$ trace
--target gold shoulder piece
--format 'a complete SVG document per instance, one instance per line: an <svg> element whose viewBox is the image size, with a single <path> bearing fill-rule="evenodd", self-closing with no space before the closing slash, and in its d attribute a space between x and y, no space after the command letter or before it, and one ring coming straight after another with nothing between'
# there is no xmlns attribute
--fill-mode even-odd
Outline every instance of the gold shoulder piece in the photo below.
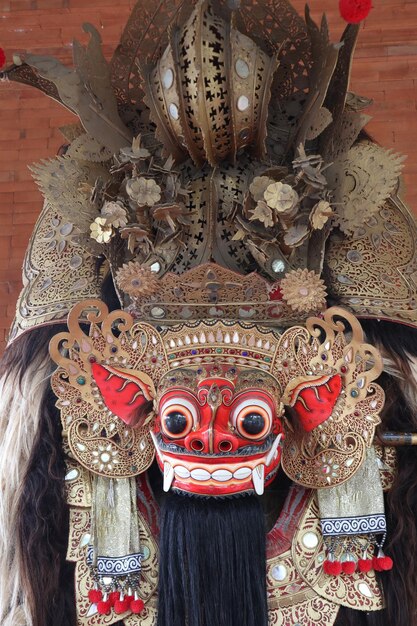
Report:
<svg viewBox="0 0 417 626"><path fill-rule="evenodd" d="M325 278L331 298L352 311L359 317L384 319L413 324L417 323L417 227L415 219L399 197L394 195L353 234L345 234L335 229L330 236L325 257Z"/></svg>
<svg viewBox="0 0 417 626"><path fill-rule="evenodd" d="M77 243L77 232L73 223L66 221L60 211L46 202L30 240L23 267L23 280L24 286L17 302L16 316L9 335L10 342L31 328L49 324L64 323L70 309L80 300L99 297L100 293L100 282L96 270L96 258L81 248Z"/></svg>

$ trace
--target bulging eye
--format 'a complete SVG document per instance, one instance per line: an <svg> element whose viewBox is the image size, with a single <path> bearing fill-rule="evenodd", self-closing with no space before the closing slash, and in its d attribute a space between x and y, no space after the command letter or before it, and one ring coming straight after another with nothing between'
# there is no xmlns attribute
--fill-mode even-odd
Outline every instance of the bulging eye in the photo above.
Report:
<svg viewBox="0 0 417 626"><path fill-rule="evenodd" d="M164 424L165 428L169 433L173 435L177 435L181 434L186 430L188 421L186 415L182 412L178 410L174 410L167 413L164 417Z"/></svg>
<svg viewBox="0 0 417 626"><path fill-rule="evenodd" d="M239 434L244 438L256 440L266 437L271 428L272 422L272 412L271 407L267 403L260 400L255 401L252 399L240 403L233 412L233 422Z"/></svg>
<svg viewBox="0 0 417 626"><path fill-rule="evenodd" d="M265 426L265 417L258 412L254 411L245 415L241 422L241 428L247 433L251 435L258 435L264 430Z"/></svg>
<svg viewBox="0 0 417 626"><path fill-rule="evenodd" d="M196 410L192 403L182 399L180 402L178 399L169 401L162 406L160 412L161 427L164 434L168 437L173 439L178 438L182 438L189 434L194 425L196 417Z"/></svg>

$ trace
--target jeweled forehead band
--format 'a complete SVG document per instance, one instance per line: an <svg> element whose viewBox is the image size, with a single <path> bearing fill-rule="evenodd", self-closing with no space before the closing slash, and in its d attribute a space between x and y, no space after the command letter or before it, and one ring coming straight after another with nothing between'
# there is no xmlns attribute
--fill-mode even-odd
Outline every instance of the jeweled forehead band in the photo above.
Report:
<svg viewBox="0 0 417 626"><path fill-rule="evenodd" d="M272 397L277 409L280 402L280 390L276 380L271 374L255 369L248 369L240 367L221 368L215 365L206 367L182 368L169 372L163 376L159 384L155 400L155 406L157 407L163 395L169 390L179 390L184 389L191 392L197 397L201 388L201 384L206 380L216 379L219 383L223 382L233 385L234 394L237 395L243 391L253 389L266 391Z"/></svg>

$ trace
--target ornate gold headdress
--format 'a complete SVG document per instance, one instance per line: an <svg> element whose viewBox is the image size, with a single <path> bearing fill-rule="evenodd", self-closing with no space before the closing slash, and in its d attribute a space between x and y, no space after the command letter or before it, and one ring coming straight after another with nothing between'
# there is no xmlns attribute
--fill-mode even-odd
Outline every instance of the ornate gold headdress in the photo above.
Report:
<svg viewBox="0 0 417 626"><path fill-rule="evenodd" d="M27 258L27 285L19 302L13 339L28 326L63 320L76 298L68 300L68 291L80 289L81 269L88 283L79 297L96 295L107 270L111 272L122 305L140 318L165 323L214 316L287 326L325 308L326 287L321 276L324 258L332 258L336 226L349 236L369 227L362 214L376 216L395 190L402 159L370 143L354 143L368 118L362 113L363 99L346 98L350 63L359 27L350 23L342 37L343 46L330 44L325 22L317 28L307 10L305 23L286 1L271 1L255 7L246 1L232 11L224 2L164 3L150 14L138 3L109 67L102 56L99 35L91 25L84 26L91 38L87 48L74 44L74 73L52 58L27 55L21 65L9 68L2 75L34 85L77 114L85 130L78 127L65 155L36 166L33 171L55 220L63 220L57 235L69 238L77 250L69 265L61 258L69 249L62 240L45 241L43 230L35 231ZM43 306L37 307L35 293L47 283L40 282L37 258L47 253L49 262L47 281L51 286ZM106 258L100 277L94 277L94 258ZM142 103L146 102L157 127L156 135ZM325 275L333 292L337 286L331 271ZM356 180L354 195L349 193L351 176ZM378 185L367 184L378 176Z"/></svg>
<svg viewBox="0 0 417 626"><path fill-rule="evenodd" d="M92 530L89 511L72 510L70 558L78 561L77 577L85 582L92 572L90 596L83 587L78 609L85 624L94 621L94 611L109 615L111 594L120 594L114 604L116 614L140 613L155 588L155 566L140 590L139 577L146 533L137 512L135 479L153 462L150 404L154 401L159 381L174 369L220 363L269 375L287 408L283 467L294 483L317 489L327 550L326 572L352 574L359 557L385 529L381 491L372 445L384 394L374 381L381 371L381 356L365 342L359 323L341 309L325 310L327 293L360 314L416 321L414 235L405 209L395 197L403 158L362 139L360 133L369 118L362 113L363 100L347 94L350 65L359 26L349 24L339 44L331 44L325 19L317 27L307 9L304 22L286 0L244 1L232 10L223 0L166 0L153 9L139 1L109 66L102 55L99 34L90 24L83 27L91 39L86 49L74 42L74 71L51 58L29 55L1 75L36 86L78 115L82 126L73 127L66 154L37 165L32 171L47 202L26 255L26 279L11 340L30 327L65 320L69 309L68 331L55 336L50 351L59 368L52 378L76 482L85 470L92 475L92 499L75 484L69 497L76 506L92 507ZM375 503L358 501L359 531L340 503L348 500L344 489L356 491L366 476L373 478ZM107 275L111 277L123 310L111 312L96 298ZM133 408L149 413L135 429L131 423ZM401 267L395 272L391 260L401 255ZM282 335L266 326L289 327ZM314 314L305 327L294 325ZM374 565L388 568L381 555ZM349 539L337 541L335 528ZM118 524L125 532L113 536ZM135 520L127 532L125 520ZM152 621L154 607L146 607ZM87 560L82 548L89 544ZM113 614L102 623L115 621Z"/></svg>

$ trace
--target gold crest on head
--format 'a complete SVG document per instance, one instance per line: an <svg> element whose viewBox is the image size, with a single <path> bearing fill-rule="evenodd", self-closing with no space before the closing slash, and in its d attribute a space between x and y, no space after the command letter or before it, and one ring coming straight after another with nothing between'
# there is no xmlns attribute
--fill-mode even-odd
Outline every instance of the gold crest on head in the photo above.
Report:
<svg viewBox="0 0 417 626"><path fill-rule="evenodd" d="M233 26L233 13L221 2L199 1L185 25L171 28L170 43L152 72L146 67L146 102L150 109L151 117L157 126L157 133L168 153L181 160L189 153L197 165L202 166L206 160L214 166L228 158L234 161L239 150L246 146L252 147L254 154L260 157L265 154L266 124L272 79L277 66L276 57L271 58L260 49L251 38L241 33Z"/></svg>
<svg viewBox="0 0 417 626"><path fill-rule="evenodd" d="M322 280L313 272L290 272L286 282L291 287L281 289L280 283L270 284L256 272L244 276L214 263L206 263L184 272L180 275L170 272L157 281L150 271L145 274L143 266L132 262L124 267L117 276L117 283L130 298L125 308L136 318L153 323L162 323L166 325L179 324L191 320L216 319L255 323L267 326L285 327L297 323L302 315L318 313L325 308L325 291ZM149 287L155 283L154 289Z"/></svg>

